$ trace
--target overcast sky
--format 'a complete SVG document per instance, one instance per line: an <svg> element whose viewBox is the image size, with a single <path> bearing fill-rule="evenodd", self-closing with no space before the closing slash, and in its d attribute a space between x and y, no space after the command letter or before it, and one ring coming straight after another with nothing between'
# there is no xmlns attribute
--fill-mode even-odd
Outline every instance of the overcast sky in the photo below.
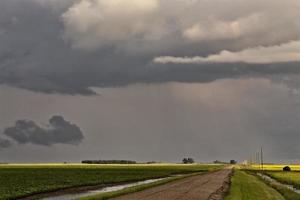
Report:
<svg viewBox="0 0 300 200"><path fill-rule="evenodd" d="M56 162L65 161L76 162L86 159L130 159L140 161L167 161L178 162L185 156L193 157L197 161L204 161L237 159L241 161L247 159L263 146L266 153L266 160L272 162L300 162L300 73L300 0L102 0L0 0L0 162Z"/></svg>

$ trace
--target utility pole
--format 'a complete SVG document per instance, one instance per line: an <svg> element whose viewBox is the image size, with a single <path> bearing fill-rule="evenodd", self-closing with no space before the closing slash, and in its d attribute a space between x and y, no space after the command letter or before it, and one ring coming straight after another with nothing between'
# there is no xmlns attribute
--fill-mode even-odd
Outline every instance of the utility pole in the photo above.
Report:
<svg viewBox="0 0 300 200"><path fill-rule="evenodd" d="M258 155L256 151L255 154L255 163L258 164Z"/></svg>
<svg viewBox="0 0 300 200"><path fill-rule="evenodd" d="M263 173L264 167L263 164L264 166L263 157L263 148L261 146L261 169Z"/></svg>

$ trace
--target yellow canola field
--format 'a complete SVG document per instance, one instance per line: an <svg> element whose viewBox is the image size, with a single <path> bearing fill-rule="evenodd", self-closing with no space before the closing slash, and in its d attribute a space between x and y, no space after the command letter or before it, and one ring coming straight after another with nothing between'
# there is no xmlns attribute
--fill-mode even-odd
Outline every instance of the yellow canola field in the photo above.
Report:
<svg viewBox="0 0 300 200"><path fill-rule="evenodd" d="M264 170L271 171L282 171L285 166L289 166L290 167L292 171L300 171L300 164L264 164L263 167ZM240 168L244 169L255 170L261 170L261 165L242 165Z"/></svg>

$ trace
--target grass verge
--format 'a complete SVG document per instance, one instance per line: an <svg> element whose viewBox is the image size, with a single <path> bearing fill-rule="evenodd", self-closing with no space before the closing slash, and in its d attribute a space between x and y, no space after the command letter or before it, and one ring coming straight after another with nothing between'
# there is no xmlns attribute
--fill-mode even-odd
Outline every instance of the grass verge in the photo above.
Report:
<svg viewBox="0 0 300 200"><path fill-rule="evenodd" d="M300 199L300 195L287 188L286 187L275 184L269 183L269 185L275 189L287 200L298 200Z"/></svg>
<svg viewBox="0 0 300 200"><path fill-rule="evenodd" d="M278 191L286 200L299 200L300 198L300 194L299 194L284 186L277 183L275 183L264 181L267 184ZM296 177L298 179L294 180L290 179L295 175L291 176L287 175L292 172L268 172L267 172L267 176L268 175L279 182L285 184L291 184L298 180L300 175L299 172L295 172L298 173ZM275 175L273 174L275 173ZM279 177L281 178L278 178Z"/></svg>
<svg viewBox="0 0 300 200"><path fill-rule="evenodd" d="M229 193L225 198L225 200L284 200L284 198L279 192L262 181L257 177L240 170L235 170L234 174L231 181L231 187Z"/></svg>

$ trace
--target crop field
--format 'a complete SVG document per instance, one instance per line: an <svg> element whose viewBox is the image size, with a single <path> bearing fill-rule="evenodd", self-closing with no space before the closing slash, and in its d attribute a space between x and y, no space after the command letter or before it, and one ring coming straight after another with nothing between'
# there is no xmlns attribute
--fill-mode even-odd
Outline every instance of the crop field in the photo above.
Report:
<svg viewBox="0 0 300 200"><path fill-rule="evenodd" d="M70 164L43 164L39 165L33 164L28 164L26 165L0 165L0 199L13 199L43 192L54 191L60 189L84 186L104 185L107 184L135 181L168 176L175 174L181 174L197 172L202 172L219 169L223 166L219 165L200 165L196 164L188 165L164 164L142 165L92 165Z"/></svg>
<svg viewBox="0 0 300 200"><path fill-rule="evenodd" d="M62 189L74 188L86 186L103 186L111 184L131 182L156 178L166 177L177 174L189 174L197 172L205 172L212 171L223 168L223 165L179 164L157 164L111 165L66 164L4 164L0 166L0 200L14 199L42 193L56 191ZM234 175L231 180L232 182L229 193L224 200L285 200L291 200L300 199L298 194L293 193L287 188L275 186L264 181L255 175L255 171L260 169L260 165L252 165L250 166L236 165ZM293 171L291 172L282 172L282 168L287 165L265 165L264 168L266 174L281 182L295 186L300 189L300 165L289 165ZM161 184L160 182L148 185L125 189L124 191L116 192L118 194L129 193L133 191L138 191L144 188ZM105 196L114 195L114 193L110 194L99 195L97 199L106 199Z"/></svg>
<svg viewBox="0 0 300 200"><path fill-rule="evenodd" d="M263 169L267 171L282 171L283 167L288 166L290 167L292 171L300 171L300 165L293 164L289 165L291 164L264 164ZM240 167L244 169L255 170L261 170L261 166L259 165L248 165L250 166L246 165L248 166L242 166Z"/></svg>
<svg viewBox="0 0 300 200"><path fill-rule="evenodd" d="M300 189L300 172L267 172L268 175L277 180L280 182L290 185L292 185L299 189Z"/></svg>

